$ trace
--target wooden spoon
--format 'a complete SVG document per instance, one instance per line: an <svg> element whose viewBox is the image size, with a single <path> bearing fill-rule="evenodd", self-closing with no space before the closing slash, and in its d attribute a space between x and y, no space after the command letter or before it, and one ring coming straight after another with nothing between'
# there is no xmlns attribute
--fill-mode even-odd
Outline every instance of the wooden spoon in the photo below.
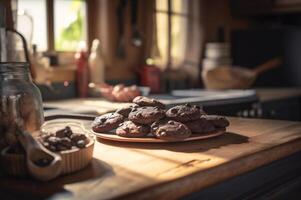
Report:
<svg viewBox="0 0 301 200"><path fill-rule="evenodd" d="M24 130L24 122L20 115L20 110L19 105L20 95L8 96L8 100L11 104L12 116L15 122L11 124L11 128L15 130L17 138L25 150L26 154L27 167L30 174L35 178L39 180L44 181L50 180L56 177L61 173L62 167L62 159L60 155L51 152L44 147L29 133Z"/></svg>
<svg viewBox="0 0 301 200"><path fill-rule="evenodd" d="M11 119L10 128L14 129L16 134L14 134L25 150L26 154L26 161L28 170L31 175L35 178L39 180L44 181L50 180L60 175L62 168L62 159L60 155L51 152L41 145L31 134L24 130L24 123L23 119L20 114L20 95L13 95L9 96L5 96L10 105L11 113Z"/></svg>
<svg viewBox="0 0 301 200"><path fill-rule="evenodd" d="M44 147L38 142L33 137L31 134L25 131L18 130L18 139L24 148L26 152L26 158L28 170L31 175L35 178L42 181L45 181L53 179L60 175L62 168L62 160L61 156L52 152L48 150Z"/></svg>

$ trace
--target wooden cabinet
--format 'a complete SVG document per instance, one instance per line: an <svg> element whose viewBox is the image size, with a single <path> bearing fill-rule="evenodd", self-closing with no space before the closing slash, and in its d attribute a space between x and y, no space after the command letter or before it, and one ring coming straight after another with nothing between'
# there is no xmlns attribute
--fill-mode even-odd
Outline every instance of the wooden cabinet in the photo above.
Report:
<svg viewBox="0 0 301 200"><path fill-rule="evenodd" d="M247 0L231 0L231 7L232 11L235 15L244 16L253 16L260 15L275 14L296 13L301 13L301 0L251 0L253 1Z"/></svg>
<svg viewBox="0 0 301 200"><path fill-rule="evenodd" d="M276 119L283 120L300 121L301 119L301 114L300 116L301 108L301 104L300 106L301 101L299 97L292 97L294 98L282 99L283 100L270 101L261 103L262 115L261 117L267 119Z"/></svg>

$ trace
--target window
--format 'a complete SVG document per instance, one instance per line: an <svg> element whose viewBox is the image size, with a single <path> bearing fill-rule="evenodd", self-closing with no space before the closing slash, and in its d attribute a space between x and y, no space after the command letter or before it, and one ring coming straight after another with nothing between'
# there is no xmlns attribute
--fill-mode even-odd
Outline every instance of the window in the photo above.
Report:
<svg viewBox="0 0 301 200"><path fill-rule="evenodd" d="M23 34L27 41L29 46L33 45L31 44L36 44L41 51L45 51L48 49L47 38L47 25L46 21L47 17L46 12L46 0L38 0L40 1L32 0L19 0L18 3L18 11L17 26L17 30L21 32Z"/></svg>
<svg viewBox="0 0 301 200"><path fill-rule="evenodd" d="M55 49L59 51L69 51L76 50L79 41L86 41L86 26L87 28L86 19L86 6L84 1L78 0L55 0L54 9L54 19L55 45Z"/></svg>
<svg viewBox="0 0 301 200"><path fill-rule="evenodd" d="M84 0L18 0L18 7L17 30L23 34L28 41L29 45L36 44L39 51L55 50L56 51L75 51L80 41L87 41L87 24L86 1Z"/></svg>
<svg viewBox="0 0 301 200"><path fill-rule="evenodd" d="M156 8L155 12L156 16L157 32L157 43L160 57L158 64L161 65L165 65L166 68L174 69L179 67L183 63L185 58L186 44L187 29L188 19L188 0L156 0Z"/></svg>

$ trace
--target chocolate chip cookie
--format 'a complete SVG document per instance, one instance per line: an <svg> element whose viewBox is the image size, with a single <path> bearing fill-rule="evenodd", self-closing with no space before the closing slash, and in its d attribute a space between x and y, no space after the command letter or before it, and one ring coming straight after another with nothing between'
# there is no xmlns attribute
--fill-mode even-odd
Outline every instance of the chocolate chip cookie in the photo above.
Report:
<svg viewBox="0 0 301 200"><path fill-rule="evenodd" d="M174 141L180 141L184 139L189 137L191 134L191 132L187 126L179 122L177 122L173 120L164 119L164 120L157 121L152 124L151 127L151 132L155 137L163 140Z"/></svg>
<svg viewBox="0 0 301 200"><path fill-rule="evenodd" d="M121 126L116 129L116 133L118 136L125 137L135 138L139 137L143 137L147 135L150 131L150 127L147 125L138 124L131 121L126 121L122 123Z"/></svg>
<svg viewBox="0 0 301 200"><path fill-rule="evenodd" d="M151 107L143 106L145 107L133 108L132 110L129 114L128 119L136 123L143 124L151 124L157 120L161 119L161 118L165 117L165 110L163 110L157 107Z"/></svg>
<svg viewBox="0 0 301 200"><path fill-rule="evenodd" d="M171 108L166 112L166 116L171 119L177 121L181 122L185 122L195 120L199 118L204 113L199 106L193 105L193 106L189 104L184 104L186 105L179 105Z"/></svg>
<svg viewBox="0 0 301 200"><path fill-rule="evenodd" d="M110 131L118 127L119 124L123 122L124 118L121 114L117 113L108 113L106 114L105 114L95 118L95 119L92 123L92 130L96 132L105 132Z"/></svg>
<svg viewBox="0 0 301 200"><path fill-rule="evenodd" d="M127 118L129 113L131 112L132 108L130 107L124 107L126 108L121 108L117 110L116 109L116 113L120 114L124 117Z"/></svg>
<svg viewBox="0 0 301 200"><path fill-rule="evenodd" d="M193 121L189 121L184 123L191 131L193 133L208 133L216 130L215 125L214 127L213 123L208 120L204 118L200 118L198 119Z"/></svg>
<svg viewBox="0 0 301 200"><path fill-rule="evenodd" d="M165 105L159 101L154 99L149 98L142 96L138 96L133 99L133 103L134 103L142 107L143 106L158 107L162 109L165 109Z"/></svg>
<svg viewBox="0 0 301 200"><path fill-rule="evenodd" d="M131 106L123 108L121 108L117 110L116 109L116 113L118 113L122 115L123 115L124 118L128 118L129 113L130 113L133 108L137 108L140 106L136 105L131 105Z"/></svg>
<svg viewBox="0 0 301 200"><path fill-rule="evenodd" d="M201 118L205 119L214 125L215 127L220 128L224 128L228 127L230 123L229 122L226 118L222 116L212 115L205 115L201 116Z"/></svg>

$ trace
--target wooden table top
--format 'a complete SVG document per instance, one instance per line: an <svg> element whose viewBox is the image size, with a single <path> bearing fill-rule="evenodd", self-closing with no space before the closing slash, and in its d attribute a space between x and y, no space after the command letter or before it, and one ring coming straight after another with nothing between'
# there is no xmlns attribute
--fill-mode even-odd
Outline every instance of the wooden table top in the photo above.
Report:
<svg viewBox="0 0 301 200"><path fill-rule="evenodd" d="M295 122L252 119L230 118L231 124L226 134L218 137L205 140L181 143L155 144L122 143L103 141L95 143L94 158L91 165L78 173L67 175L46 183L37 182L32 180L19 180L11 178L1 178L0 183L0 188L10 189L15 194L20 193L34 195L40 197L52 197L56 199L64 198L69 199L110 199L115 198L136 199L176 199L231 178L292 154L301 150L301 122Z"/></svg>

